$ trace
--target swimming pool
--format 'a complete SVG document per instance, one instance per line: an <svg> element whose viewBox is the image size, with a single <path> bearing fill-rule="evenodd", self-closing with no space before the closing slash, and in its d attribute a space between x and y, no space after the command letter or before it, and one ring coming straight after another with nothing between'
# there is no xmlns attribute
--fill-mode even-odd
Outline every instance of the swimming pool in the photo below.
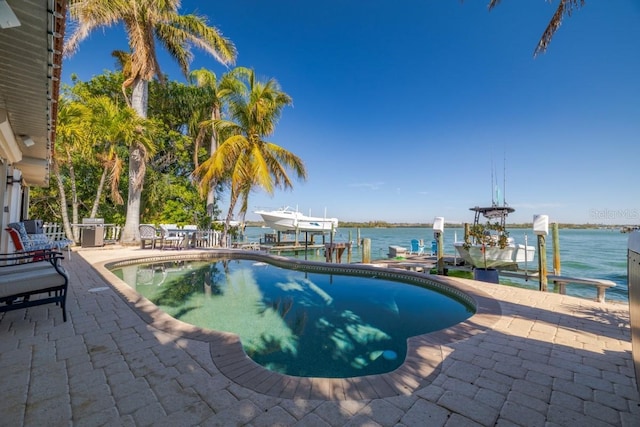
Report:
<svg viewBox="0 0 640 427"><path fill-rule="evenodd" d="M244 350L254 361L275 372L304 377L344 378L391 372L403 363L407 349L407 338L443 329L463 321L474 314L472 304L457 295L430 287L421 279L408 284L393 280L393 275L359 272L355 274L330 274L298 265L291 269L252 259L217 258L205 261L169 260L121 266L112 270L116 275L168 314L187 323L208 329L231 332L240 336Z"/></svg>

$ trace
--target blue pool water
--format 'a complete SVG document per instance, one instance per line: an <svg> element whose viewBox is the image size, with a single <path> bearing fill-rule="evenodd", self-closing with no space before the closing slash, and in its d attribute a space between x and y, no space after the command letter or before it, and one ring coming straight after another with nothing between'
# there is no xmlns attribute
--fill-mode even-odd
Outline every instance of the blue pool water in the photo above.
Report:
<svg viewBox="0 0 640 427"><path fill-rule="evenodd" d="M451 296L421 286L372 277L313 273L286 269L262 262L234 259L217 259L210 262L178 261L126 266L113 272L161 309L177 319L201 327L238 334L246 352L253 360L271 370L295 376L341 378L383 373L394 370L405 361L407 338L449 327L466 319L473 314L472 308Z"/></svg>

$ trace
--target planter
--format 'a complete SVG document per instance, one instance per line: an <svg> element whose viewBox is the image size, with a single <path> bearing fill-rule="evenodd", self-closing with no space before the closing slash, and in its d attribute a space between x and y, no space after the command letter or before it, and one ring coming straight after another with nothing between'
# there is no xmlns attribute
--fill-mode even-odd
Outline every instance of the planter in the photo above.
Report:
<svg viewBox="0 0 640 427"><path fill-rule="evenodd" d="M499 282L499 273L497 269L487 268L488 269L482 268L474 268L474 280L498 284Z"/></svg>

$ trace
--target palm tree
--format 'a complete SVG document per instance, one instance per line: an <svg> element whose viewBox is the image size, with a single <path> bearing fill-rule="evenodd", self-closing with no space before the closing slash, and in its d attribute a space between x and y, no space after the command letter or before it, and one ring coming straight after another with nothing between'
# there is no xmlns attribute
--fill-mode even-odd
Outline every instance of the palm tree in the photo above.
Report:
<svg viewBox="0 0 640 427"><path fill-rule="evenodd" d="M558 7L545 30L534 51L534 57L540 53L544 53L555 33L559 28L565 15L570 16L574 10L585 5L585 0L560 0ZM489 10L493 9L502 0L490 0L488 6Z"/></svg>
<svg viewBox="0 0 640 427"><path fill-rule="evenodd" d="M155 75L162 83L164 79L157 59L155 42L159 42L179 64L186 77L192 57L190 47L195 46L203 49L223 64L233 63L237 53L232 42L224 37L216 28L208 26L205 19L194 14L180 15L178 11L180 0L151 1L139 0L69 0L69 11L71 19L78 24L65 44L65 55L69 55L77 49L80 42L86 38L96 28L112 26L119 23L123 24L127 33L131 53L129 74L124 84L126 88L132 87L130 104L140 117L146 118L148 102L148 83ZM140 205L146 167L144 146L138 142L130 145L129 156L129 185L126 220L121 239L123 243L139 242Z"/></svg>
<svg viewBox="0 0 640 427"><path fill-rule="evenodd" d="M71 222L78 223L78 206L75 175L72 158L72 154L78 151L86 150L90 132L86 124L91 114L89 109L83 104L60 97L58 104L56 154L52 158L52 168L58 186L60 207L60 211L65 232L67 238L76 241L78 236L74 236L71 226ZM67 164L72 202L72 221L70 221L67 209L67 195L62 174L60 170L60 164Z"/></svg>
<svg viewBox="0 0 640 427"><path fill-rule="evenodd" d="M222 238L225 241L235 206L239 198L243 199L242 207L246 211L247 199L252 189L259 187L272 194L275 188L292 188L293 184L287 172L291 168L299 178L306 179L305 166L299 157L272 142L266 141L265 138L272 135L283 108L292 103L291 98L281 90L277 82L273 78L264 83L257 81L253 70L239 67L230 73L240 85L236 85L224 98L227 103L230 120L214 120L215 129L223 136L223 141L215 152L193 172L203 193L208 191L210 183L226 180L230 188L230 202Z"/></svg>
<svg viewBox="0 0 640 427"><path fill-rule="evenodd" d="M209 156L212 156L218 148L219 137L214 125L216 121L221 119L224 99L235 87L242 83L237 80L235 73L227 73L218 81L216 74L206 69L202 68L201 69L192 71L190 75L190 82L199 87L207 90L209 101L211 105L210 116L210 120L205 120L198 123L198 127L197 136L195 140L194 155L194 169L198 168L198 153L200 145L204 140L207 134L210 133ZM217 183L216 181L211 181L208 187L206 204L207 214L210 219L214 219L215 194Z"/></svg>
<svg viewBox="0 0 640 427"><path fill-rule="evenodd" d="M143 144L145 153L151 155L155 150L153 139L153 134L156 128L155 123L148 119L141 119L131 107L120 106L109 97L102 96L82 98L92 113L88 124L91 129L92 139L94 140L93 149L97 151L96 156L103 166L102 173L90 215L91 219L97 215L98 207L107 178L110 185L111 199L117 204L123 204L123 200L119 190L119 184L123 166L122 157L119 153L121 146L128 147L132 144L136 143Z"/></svg>

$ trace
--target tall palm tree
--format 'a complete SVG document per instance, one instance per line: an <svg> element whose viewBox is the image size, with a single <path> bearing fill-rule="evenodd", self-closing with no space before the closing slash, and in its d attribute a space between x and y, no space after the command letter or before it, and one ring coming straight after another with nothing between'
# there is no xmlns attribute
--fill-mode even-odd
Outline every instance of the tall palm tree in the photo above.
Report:
<svg viewBox="0 0 640 427"><path fill-rule="evenodd" d="M195 140L194 153L194 168L199 167L198 158L198 153L200 145L204 140L208 130L210 131L209 155L211 155L216 151L218 144L218 138L213 123L221 118L222 101L218 89L217 76L212 72L206 69L202 68L201 69L192 71L189 77L191 83L208 90L210 94L211 111L210 112L210 126L198 126L197 136ZM214 219L215 192L216 182L211 182L207 193L206 206L207 214L210 219Z"/></svg>
<svg viewBox="0 0 640 427"><path fill-rule="evenodd" d="M190 48L194 46L202 49L224 64L230 64L235 60L236 51L232 42L224 37L216 28L208 26L204 18L193 14L181 15L178 11L180 0L149 1L145 0L69 0L69 13L76 26L65 44L65 56L73 53L81 42L96 28L107 27L120 23L125 27L131 52L130 72L125 82L125 88L132 87L130 104L141 118L146 118L148 102L148 83L154 76L163 81L156 53L156 42L160 43L179 64L183 72L187 77L192 56ZM129 154L129 185L126 220L121 239L123 243L139 242L140 203L146 169L144 148L142 144L131 144Z"/></svg>
<svg viewBox="0 0 640 427"><path fill-rule="evenodd" d="M61 218L66 237L76 241L78 236L74 236L71 223L78 223L78 206L75 175L72 158L73 153L80 151L86 151L90 134L90 129L86 124L91 114L90 110L83 104L60 97L58 104L56 153L52 158L52 168L58 186ZM70 221L67 206L67 195L62 174L60 170L61 164L66 165L68 169L68 179L71 191L72 205L72 221Z"/></svg>
<svg viewBox="0 0 640 427"><path fill-rule="evenodd" d="M570 17L574 10L585 5L585 0L560 0L558 7L546 28L534 51L534 57L540 53L544 53L555 33L559 28L565 15ZM490 0L488 6L489 11L499 4L501 0Z"/></svg>
<svg viewBox="0 0 640 427"><path fill-rule="evenodd" d="M210 134L209 156L212 156L218 148L219 137L214 125L216 121L221 119L224 101L224 97L231 93L235 88L243 84L236 77L236 73L231 72L224 75L220 79L212 72L202 67L201 69L192 71L190 75L190 82L199 87L207 90L210 105L210 119L198 122L198 127L197 136L195 140L194 155L194 169L197 169L199 165L197 155L200 145L204 140L207 134ZM212 180L208 187L206 204L207 214L210 219L214 219L215 194L217 182Z"/></svg>
<svg viewBox="0 0 640 427"><path fill-rule="evenodd" d="M219 134L223 136L223 140L216 151L194 171L194 177L199 180L199 185L203 193L207 191L211 182L227 181L230 188L230 202L223 234L223 240L227 236L230 222L236 204L239 198L243 199L243 208L247 205L246 200L251 190L260 187L272 195L275 188L292 188L293 184L286 170L291 169L299 178L306 179L306 168L299 157L278 145L265 139L272 135L283 108L292 103L291 98L281 90L277 82L273 78L264 83L256 80L254 71L239 66L231 72L238 83L224 97L227 104L229 120L215 120L214 125Z"/></svg>

